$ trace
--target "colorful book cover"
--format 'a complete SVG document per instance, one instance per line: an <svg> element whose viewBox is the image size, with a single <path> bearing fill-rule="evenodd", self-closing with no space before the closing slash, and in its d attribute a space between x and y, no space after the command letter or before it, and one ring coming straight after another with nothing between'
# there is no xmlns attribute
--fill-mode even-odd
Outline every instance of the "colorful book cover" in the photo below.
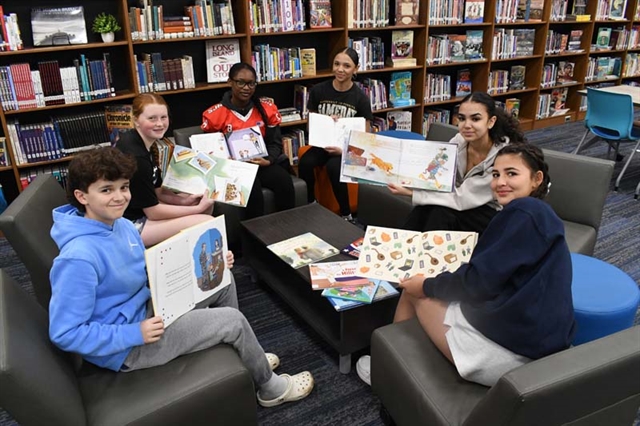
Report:
<svg viewBox="0 0 640 426"><path fill-rule="evenodd" d="M73 7L49 8L35 8L31 10L31 22L33 42L33 46L46 46L59 45L82 44L88 43L83 6L71 6Z"/></svg>
<svg viewBox="0 0 640 426"><path fill-rule="evenodd" d="M309 265L311 285L314 290L320 289L337 288L343 287L362 286L368 284L369 279L360 277L355 274L357 267L357 261L342 261L340 262L334 262L314 263Z"/></svg>
<svg viewBox="0 0 640 426"><path fill-rule="evenodd" d="M325 288L321 294L324 297L328 297L341 299L369 304L371 303L376 293L379 284L379 280L366 280L367 284L358 286L337 288Z"/></svg>
<svg viewBox="0 0 640 426"><path fill-rule="evenodd" d="M560 61L558 64L558 68L557 79L558 83L570 83L575 81L573 77L573 73L575 65L575 63L566 61Z"/></svg>
<svg viewBox="0 0 640 426"><path fill-rule="evenodd" d="M510 98L505 100L505 111L514 118L518 119L519 115L520 105L520 99L516 98Z"/></svg>
<svg viewBox="0 0 640 426"><path fill-rule="evenodd" d="M510 74L509 90L522 90L526 87L525 84L526 66L522 65L515 65L511 67Z"/></svg>
<svg viewBox="0 0 640 426"><path fill-rule="evenodd" d="M315 235L311 233L306 233L270 245L266 247L288 264L294 268L298 268L333 256L339 254L339 250L332 246Z"/></svg>
<svg viewBox="0 0 640 426"><path fill-rule="evenodd" d="M368 226L366 230L357 269L359 275L374 279L380 279L396 282L414 275L420 274L427 278L436 276L445 271L453 272L462 264L468 262L477 241L478 234L474 232L444 231L432 231L423 233L399 229Z"/></svg>
<svg viewBox="0 0 640 426"><path fill-rule="evenodd" d="M466 0L465 2L464 23L482 23L484 15L484 0Z"/></svg>
<svg viewBox="0 0 640 426"><path fill-rule="evenodd" d="M465 59L471 60L475 60L483 58L483 30L467 30L466 33L465 55Z"/></svg>
<svg viewBox="0 0 640 426"><path fill-rule="evenodd" d="M396 297L400 294L397 289L388 281L380 280L371 280L374 282L380 282L373 299L372 303L391 297ZM327 297L328 301L333 305L336 311L341 311L365 305L366 303L331 297Z"/></svg>
<svg viewBox="0 0 640 426"><path fill-rule="evenodd" d="M463 97L471 94L472 90L471 73L470 69L462 69L458 71L457 76L455 96L458 97Z"/></svg>
<svg viewBox="0 0 640 426"><path fill-rule="evenodd" d="M343 165L342 172L345 176L361 179L363 183L379 182L384 184L393 183L408 187L443 192L450 192L453 188L455 177L457 154L457 145L449 143L419 140L410 140L357 131L351 131L345 155L342 156Z"/></svg>
<svg viewBox="0 0 640 426"><path fill-rule="evenodd" d="M412 131L412 113L409 111L392 111L387 113L388 130L393 130Z"/></svg>
<svg viewBox="0 0 640 426"><path fill-rule="evenodd" d="M230 159L232 158L228 148L226 139L221 132L216 132L212 133L204 133L191 135L189 138L191 148L197 151L206 153L215 157L220 158Z"/></svg>
<svg viewBox="0 0 640 426"><path fill-rule="evenodd" d="M465 61L465 47L467 38L466 34L453 34L449 36L449 40L451 44L451 62L460 62Z"/></svg>
<svg viewBox="0 0 640 426"><path fill-rule="evenodd" d="M359 257L360 253L360 248L363 242L364 237L362 237L355 240L351 243L342 249L341 252L357 259Z"/></svg>
<svg viewBox="0 0 640 426"><path fill-rule="evenodd" d="M627 2L626 0L611 0L609 14L609 18L615 20L625 20L625 14Z"/></svg>
<svg viewBox="0 0 640 426"><path fill-rule="evenodd" d="M415 103L415 99L411 98L411 88L412 74L408 70L403 72L395 72L391 74L389 96L389 100L394 107L414 105Z"/></svg>
<svg viewBox="0 0 640 426"><path fill-rule="evenodd" d="M105 106L105 118L111 144L111 146L115 146L121 135L123 133L134 127L132 109L132 105L119 105L113 104Z"/></svg>
<svg viewBox="0 0 640 426"><path fill-rule="evenodd" d="M396 0L395 21L395 25L399 26L406 25L413 25L418 24L419 6L419 0Z"/></svg>
<svg viewBox="0 0 640 426"><path fill-rule="evenodd" d="M596 49L606 49L604 50L610 49L609 43L610 41L612 29L608 27L603 27L598 30L596 44Z"/></svg>
<svg viewBox="0 0 640 426"><path fill-rule="evenodd" d="M224 82L228 81L228 73L231 67L236 63L241 61L240 54L240 47L238 39L223 39L219 40L208 40L205 47L206 53L207 83Z"/></svg>
<svg viewBox="0 0 640 426"><path fill-rule="evenodd" d="M414 34L412 30L399 30L395 31L392 31L391 48L391 58L395 60L400 59L412 58L413 52Z"/></svg>
<svg viewBox="0 0 640 426"><path fill-rule="evenodd" d="M316 52L315 48L306 48L300 49L302 76L312 76L316 75Z"/></svg>
<svg viewBox="0 0 640 426"><path fill-rule="evenodd" d="M332 28L332 19L331 0L310 0L309 7L309 11L310 19L309 17L310 28Z"/></svg>
<svg viewBox="0 0 640 426"><path fill-rule="evenodd" d="M266 146L260 130L258 126L255 126L234 131L226 136L228 148L232 158L238 161L245 161L261 157L266 157L268 154Z"/></svg>
<svg viewBox="0 0 640 426"><path fill-rule="evenodd" d="M192 194L202 194L208 191L210 197L219 202L245 207L248 202L251 191L259 166L255 164L213 157L204 152L200 152L182 146L176 145L163 181L163 187L174 191Z"/></svg>

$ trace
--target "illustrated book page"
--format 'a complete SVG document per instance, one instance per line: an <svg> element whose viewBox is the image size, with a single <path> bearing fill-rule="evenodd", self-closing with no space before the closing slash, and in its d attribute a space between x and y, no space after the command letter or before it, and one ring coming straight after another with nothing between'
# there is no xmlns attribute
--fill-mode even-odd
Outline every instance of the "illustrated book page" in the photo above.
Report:
<svg viewBox="0 0 640 426"><path fill-rule="evenodd" d="M395 138L357 131L351 131L347 147L342 157L343 164L342 173L346 176L364 180L363 183L370 182L377 182L382 184L393 183L413 188L443 192L451 192L454 186L457 157L457 145L449 143Z"/></svg>
<svg viewBox="0 0 640 426"><path fill-rule="evenodd" d="M176 235L146 250L145 255L150 290L155 314L162 316L165 328L181 316L194 308L196 304L208 298L231 283L230 272L226 267L227 241L224 214L201 224L185 229Z"/></svg>
<svg viewBox="0 0 640 426"><path fill-rule="evenodd" d="M324 148L333 146L342 148L347 140L349 135L350 130L366 131L366 121L364 117L345 118L341 118L336 121L331 117L326 115L315 113L309 113L309 145Z"/></svg>
<svg viewBox="0 0 640 426"><path fill-rule="evenodd" d="M445 271L453 272L463 263L468 262L477 241L477 233L473 232L443 231L420 232L389 228L368 226L365 235L358 263L357 274L368 278L386 280L392 282L398 282L403 279L419 274L427 278L436 276Z"/></svg>
<svg viewBox="0 0 640 426"><path fill-rule="evenodd" d="M247 161L255 158L266 157L268 154L262 134L258 126L233 131L231 134L227 135L227 143L232 159L240 161Z"/></svg>
<svg viewBox="0 0 640 426"><path fill-rule="evenodd" d="M322 260L333 256L339 253L339 250L332 246L315 235L311 233L307 233L266 246L289 265L296 269L302 266Z"/></svg>
<svg viewBox="0 0 640 426"><path fill-rule="evenodd" d="M192 149L203 152L218 158L231 159L231 155L227 146L226 138L224 136L222 132L217 132L213 133L209 133L195 134L190 136L189 139Z"/></svg>
<svg viewBox="0 0 640 426"><path fill-rule="evenodd" d="M356 275L357 261L343 261L337 262L314 263L309 265L311 285L314 290L321 289L347 287L367 285L370 281L366 278L363 278Z"/></svg>
<svg viewBox="0 0 640 426"><path fill-rule="evenodd" d="M379 280L367 280L365 285L351 287L329 288L324 289L321 295L324 297L330 297L340 299L360 302L369 304L373 300L379 285Z"/></svg>
<svg viewBox="0 0 640 426"><path fill-rule="evenodd" d="M400 293L395 289L392 284L387 281L381 280L372 280L370 282L379 283L372 302L377 302L377 301L396 296ZM356 301L343 299L335 297L327 296L328 301L330 302L336 311L342 311L364 305L366 303Z"/></svg>
<svg viewBox="0 0 640 426"><path fill-rule="evenodd" d="M255 164L213 157L204 152L200 152L176 144L162 186L173 191L191 194L203 194L209 190L209 197L218 202L246 207L257 172L259 166Z"/></svg>

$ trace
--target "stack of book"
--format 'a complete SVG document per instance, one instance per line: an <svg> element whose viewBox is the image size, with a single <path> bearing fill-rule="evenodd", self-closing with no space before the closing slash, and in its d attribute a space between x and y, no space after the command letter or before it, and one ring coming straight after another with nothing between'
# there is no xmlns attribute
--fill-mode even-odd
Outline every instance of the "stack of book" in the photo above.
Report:
<svg viewBox="0 0 640 426"><path fill-rule="evenodd" d="M392 31L391 42L391 55L387 61L387 65L393 67L401 67L414 66L417 64L417 60L413 56L414 34L412 30L404 30L400 31Z"/></svg>

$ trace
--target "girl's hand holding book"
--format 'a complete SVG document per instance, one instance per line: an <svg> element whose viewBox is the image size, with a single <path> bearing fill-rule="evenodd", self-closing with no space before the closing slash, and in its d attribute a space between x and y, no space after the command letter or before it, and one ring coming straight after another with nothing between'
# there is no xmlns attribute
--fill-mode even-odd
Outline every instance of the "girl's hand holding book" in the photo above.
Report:
<svg viewBox="0 0 640 426"><path fill-rule="evenodd" d="M235 261L233 252L229 250L230 251L227 251L226 261L226 265L228 269L232 269L234 265L234 261Z"/></svg>
<svg viewBox="0 0 640 426"><path fill-rule="evenodd" d="M406 279L400 281L399 286L405 290L410 295L416 298L424 298L426 297L423 291L424 276L418 274Z"/></svg>
<svg viewBox="0 0 640 426"><path fill-rule="evenodd" d="M413 190L409 188L396 184L392 183L388 183L390 184L387 184L388 189L394 194L399 195L403 195L412 196L413 192Z"/></svg>

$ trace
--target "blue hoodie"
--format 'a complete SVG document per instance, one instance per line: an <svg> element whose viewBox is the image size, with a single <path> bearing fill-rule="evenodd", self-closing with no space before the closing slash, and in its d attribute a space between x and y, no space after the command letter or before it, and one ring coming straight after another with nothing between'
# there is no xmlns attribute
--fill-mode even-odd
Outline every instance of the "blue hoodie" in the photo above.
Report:
<svg viewBox="0 0 640 426"><path fill-rule="evenodd" d="M123 218L117 219L112 227L98 221L86 218L74 206L66 205L53 209L54 224L51 231L51 236L60 249L60 255L55 260L50 273L52 292L49 310L50 325L49 332L51 340L62 350L80 354L88 361L101 367L119 371L124 361L133 347L145 344L139 324L146 318L146 304L150 296L147 284L144 255L144 245L137 231L131 222Z"/></svg>

